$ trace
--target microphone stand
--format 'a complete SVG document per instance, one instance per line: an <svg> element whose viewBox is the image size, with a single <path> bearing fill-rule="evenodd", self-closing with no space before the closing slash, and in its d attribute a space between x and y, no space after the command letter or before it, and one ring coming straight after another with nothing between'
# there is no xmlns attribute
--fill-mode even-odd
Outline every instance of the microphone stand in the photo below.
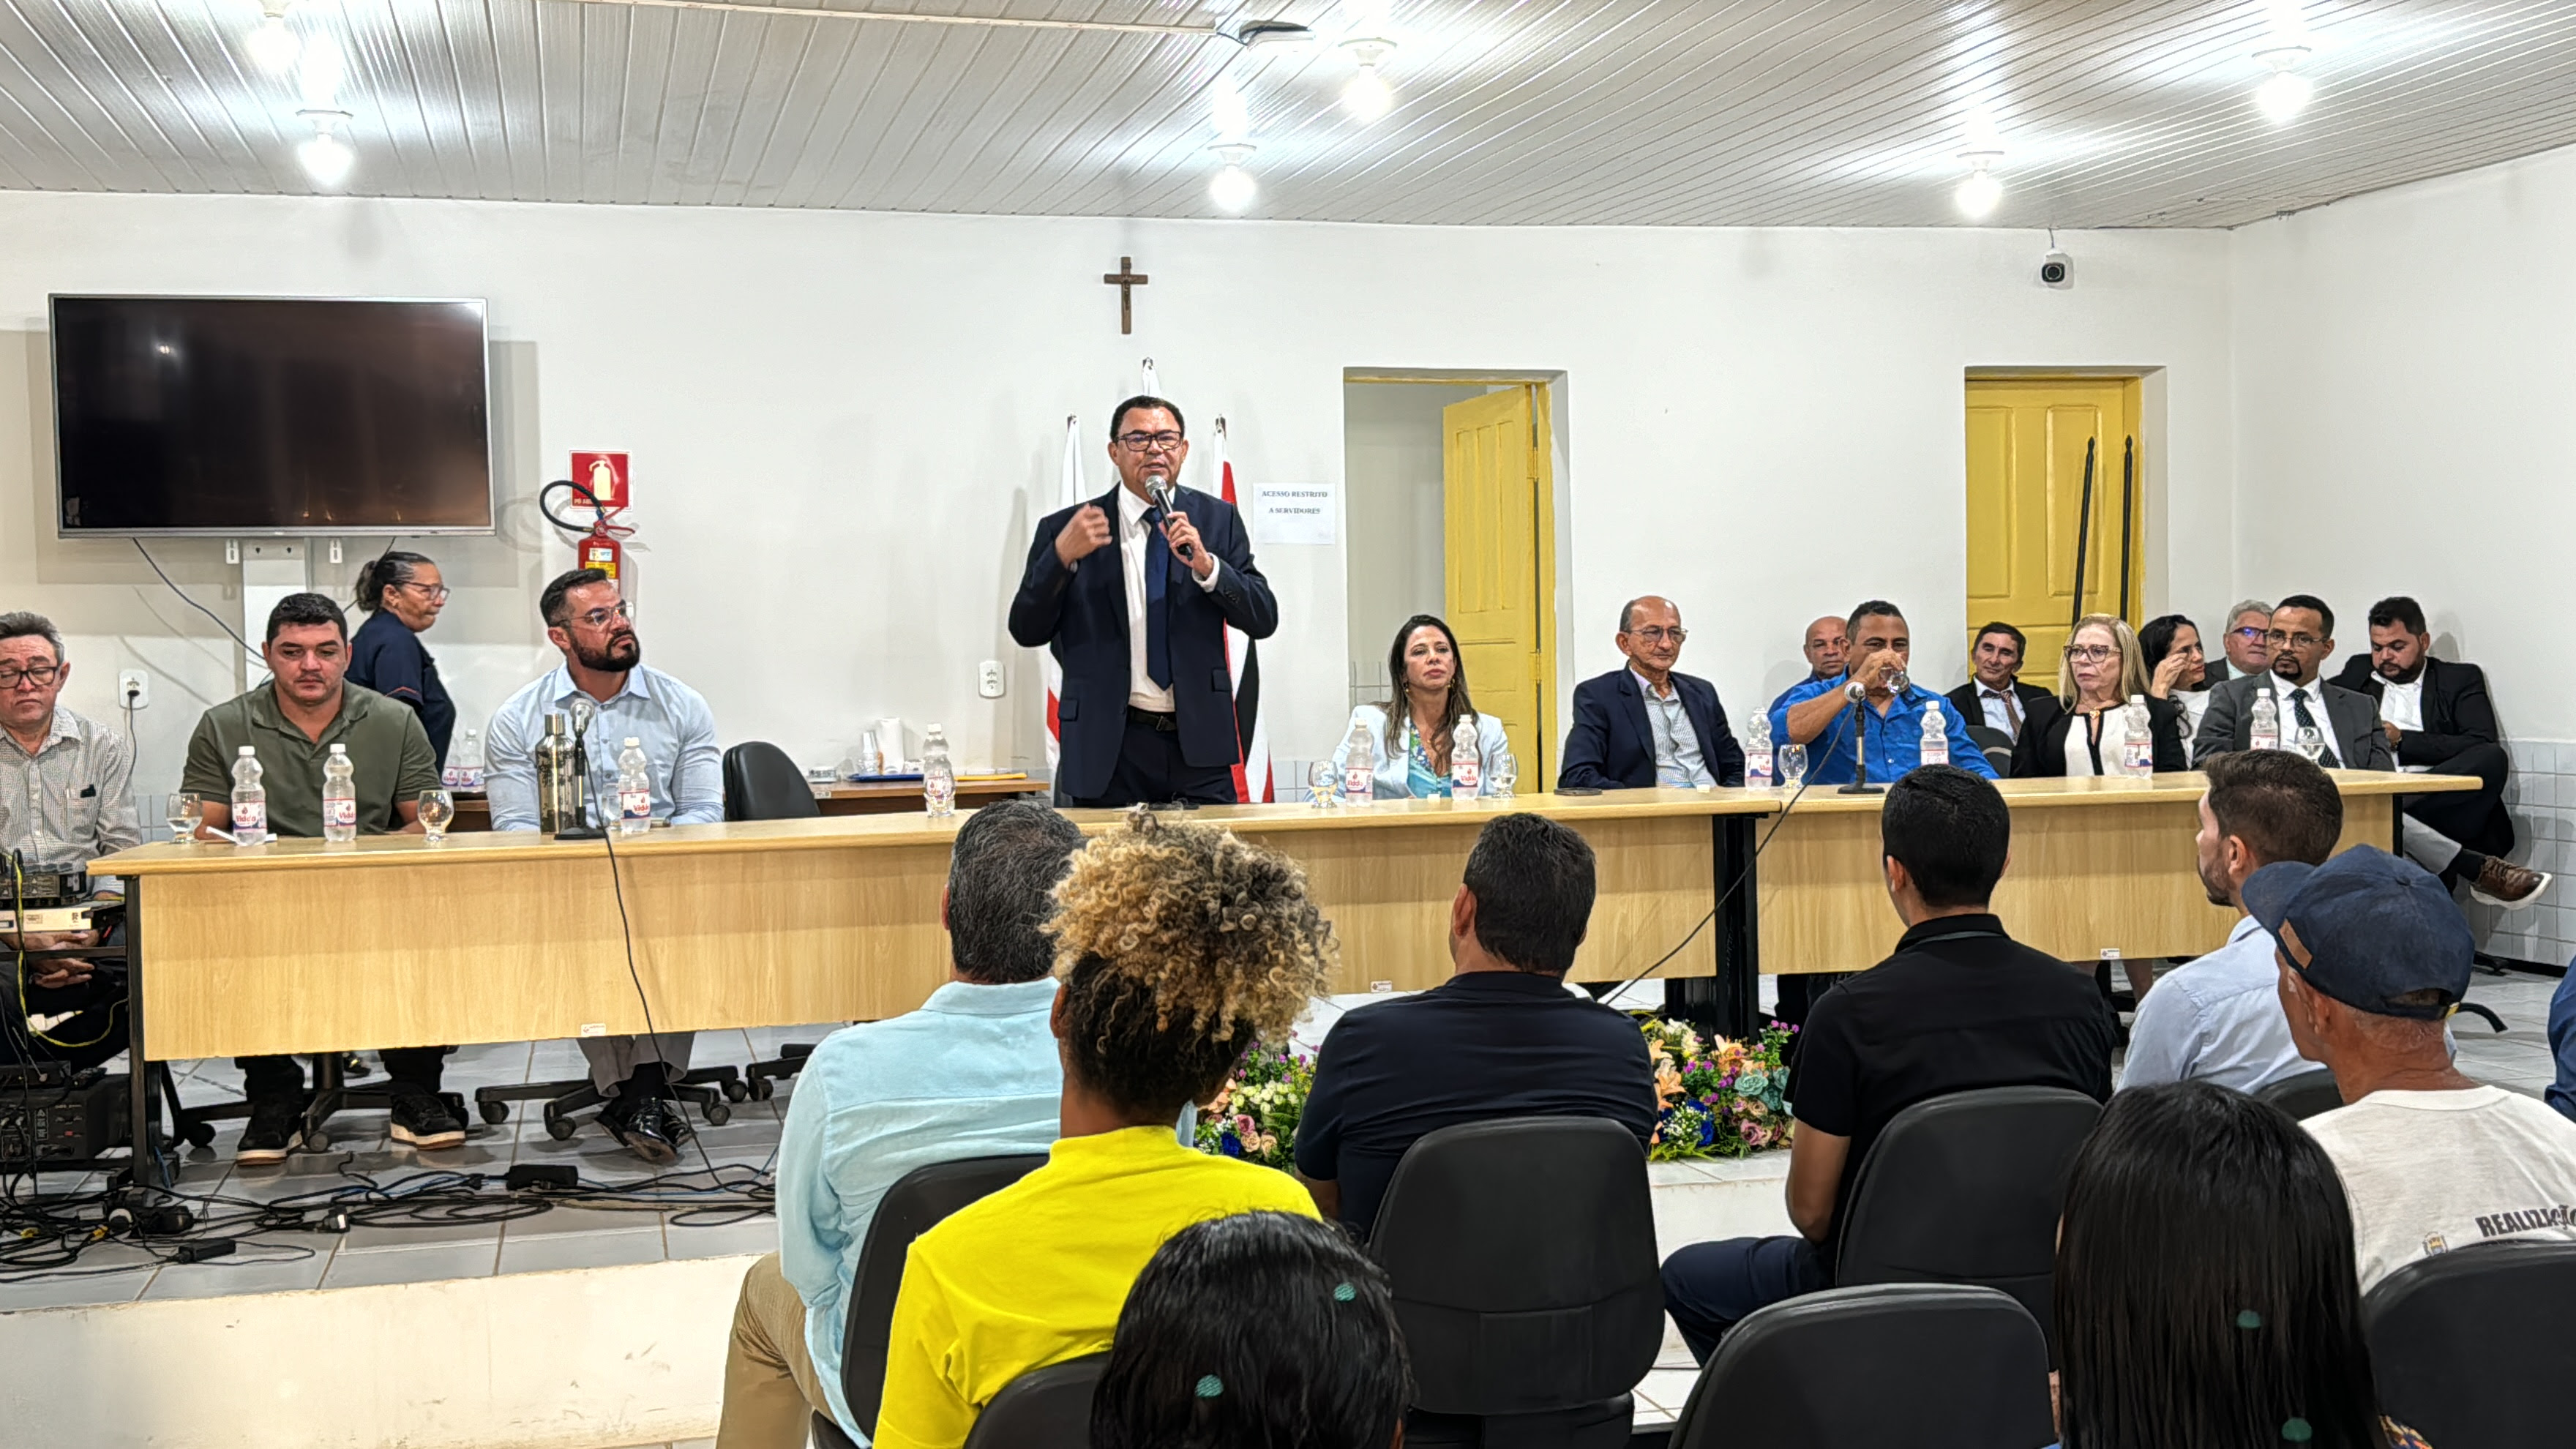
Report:
<svg viewBox="0 0 2576 1449"><path fill-rule="evenodd" d="M586 744L588 729L596 717L596 708L579 708L584 701L578 701L570 719L579 722L572 732L572 766L580 797L578 812L570 823L559 826L554 838L558 840L597 840L606 838L606 830L593 822L594 790Z"/></svg>
<svg viewBox="0 0 2576 1449"><path fill-rule="evenodd" d="M1869 783L1866 755L1866 715L1868 708L1866 687L1854 679L1845 689L1852 699L1852 713L1855 726L1855 778L1836 792L1843 795L1873 795L1885 793L1885 786Z"/></svg>

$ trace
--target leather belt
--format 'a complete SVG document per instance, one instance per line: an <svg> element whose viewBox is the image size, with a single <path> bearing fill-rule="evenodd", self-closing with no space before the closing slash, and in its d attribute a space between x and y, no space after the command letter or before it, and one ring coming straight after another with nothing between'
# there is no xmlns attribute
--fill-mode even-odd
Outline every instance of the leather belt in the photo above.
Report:
<svg viewBox="0 0 2576 1449"><path fill-rule="evenodd" d="M1177 732L1177 713L1159 713L1146 710L1130 705L1126 709L1126 718L1129 723L1165 733Z"/></svg>

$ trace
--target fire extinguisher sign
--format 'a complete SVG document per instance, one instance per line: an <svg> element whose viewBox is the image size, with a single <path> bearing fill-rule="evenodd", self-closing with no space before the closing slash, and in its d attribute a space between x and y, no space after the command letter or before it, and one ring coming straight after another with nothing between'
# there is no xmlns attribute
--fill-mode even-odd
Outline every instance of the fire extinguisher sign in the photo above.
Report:
<svg viewBox="0 0 2576 1449"><path fill-rule="evenodd" d="M571 455L571 477L592 495L603 512L620 510L630 506L629 455L622 452L576 452Z"/></svg>

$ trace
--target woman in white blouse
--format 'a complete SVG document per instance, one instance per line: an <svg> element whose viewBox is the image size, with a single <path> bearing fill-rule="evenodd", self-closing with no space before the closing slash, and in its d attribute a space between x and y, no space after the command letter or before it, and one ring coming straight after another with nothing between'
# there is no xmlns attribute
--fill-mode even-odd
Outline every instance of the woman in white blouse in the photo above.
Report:
<svg viewBox="0 0 2576 1449"><path fill-rule="evenodd" d="M1366 733L1376 798L1449 797L1452 741L1460 721L1473 719L1480 760L1487 765L1508 745L1503 723L1494 716L1477 714L1471 703L1462 658L1448 625L1433 615L1415 615L1398 630L1389 655L1390 700L1356 707L1332 760L1337 774L1348 768L1353 752L1352 729Z"/></svg>
<svg viewBox="0 0 2576 1449"><path fill-rule="evenodd" d="M2105 613L2080 618L2069 637L2060 671L2059 696L2065 712L2042 727L2026 728L2016 742L2012 774L2018 777L2098 776L2120 774L2120 744L2127 736L2118 712L2134 697L2145 697L2154 772L2179 772L2188 768L2183 749L2180 704L2150 694L2139 640L2126 622Z"/></svg>

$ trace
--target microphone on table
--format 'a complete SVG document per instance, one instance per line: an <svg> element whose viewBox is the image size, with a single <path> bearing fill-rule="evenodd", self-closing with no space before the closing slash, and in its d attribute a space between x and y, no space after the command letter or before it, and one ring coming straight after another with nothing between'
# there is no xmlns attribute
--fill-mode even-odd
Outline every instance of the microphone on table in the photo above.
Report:
<svg viewBox="0 0 2576 1449"><path fill-rule="evenodd" d="M1159 474L1147 474L1144 483L1149 495L1168 520L1175 510L1174 492L1167 478ZM1186 564L1193 556L1196 550L1186 543L1176 546L1175 552Z"/></svg>
<svg viewBox="0 0 2576 1449"><path fill-rule="evenodd" d="M560 825L556 833L557 840L606 839L606 831L590 821L590 807L593 802L591 766L586 747L587 734L598 713L597 704L586 695L577 694L567 709L571 745L572 773L577 784L568 819Z"/></svg>

